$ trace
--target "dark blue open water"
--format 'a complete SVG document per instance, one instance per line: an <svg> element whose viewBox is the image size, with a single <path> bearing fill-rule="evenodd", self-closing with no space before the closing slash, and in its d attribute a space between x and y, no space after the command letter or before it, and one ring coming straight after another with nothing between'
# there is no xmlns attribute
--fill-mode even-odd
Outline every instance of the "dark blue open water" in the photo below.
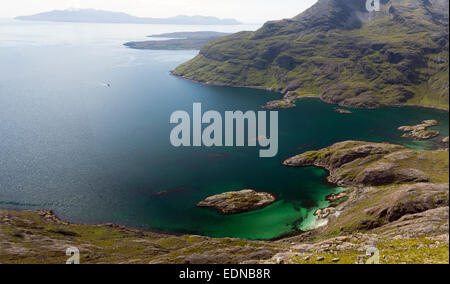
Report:
<svg viewBox="0 0 450 284"><path fill-rule="evenodd" d="M259 106L281 95L257 90L202 86L170 76L169 70L196 55L197 51L137 51L120 46L125 41L143 39L146 34L203 29L198 27L24 23L0 21L0 207L19 209L54 209L59 216L70 221L86 223L113 222L141 228L222 237L226 236L253 239L271 239L298 229L311 229L315 224L314 209L326 205L325 196L339 189L325 183L326 171L314 168L288 168L280 165L285 158L305 151L325 147L335 142L351 139L400 143L413 148L432 148L437 141L418 142L401 138L396 128L402 125L415 124L425 119L436 119L442 124L437 128L448 137L448 113L416 108L386 108L375 110L355 110L353 115L342 115L335 112L334 107L312 99L300 101L297 108L280 112L280 150L277 158L259 159L257 149L219 148L173 148L169 141L171 112L178 110L191 110L193 102L202 102L204 110L259 110ZM247 188L277 193L282 200L262 210L230 216L223 216L211 210L196 208L195 204L209 195ZM157 197L153 194L168 189L168 194ZM214 27L218 31L227 31L228 27Z"/></svg>

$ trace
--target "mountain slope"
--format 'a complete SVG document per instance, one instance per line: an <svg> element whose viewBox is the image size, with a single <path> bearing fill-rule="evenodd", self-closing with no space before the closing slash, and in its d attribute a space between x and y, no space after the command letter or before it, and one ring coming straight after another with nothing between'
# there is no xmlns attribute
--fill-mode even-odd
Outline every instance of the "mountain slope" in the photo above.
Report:
<svg viewBox="0 0 450 284"><path fill-rule="evenodd" d="M167 18L146 18L136 17L125 13L88 9L69 9L67 10L57 10L26 16L17 17L18 20L33 21L69 22L96 23L122 23L145 24L168 24L191 25L237 25L241 23L233 19L221 19L213 17L201 16L187 16L183 15Z"/></svg>
<svg viewBox="0 0 450 284"><path fill-rule="evenodd" d="M446 0L382 0L381 11L369 13L365 8L366 0L319 0L317 4L298 16L291 19L269 22L256 32L243 32L218 39L204 46L197 57L175 69L173 74L203 83L222 85L262 87L287 94L288 104L300 96L319 96L323 101L353 107L376 107L386 104L416 104L448 108L449 99L448 88L449 35L448 31L449 5Z"/></svg>

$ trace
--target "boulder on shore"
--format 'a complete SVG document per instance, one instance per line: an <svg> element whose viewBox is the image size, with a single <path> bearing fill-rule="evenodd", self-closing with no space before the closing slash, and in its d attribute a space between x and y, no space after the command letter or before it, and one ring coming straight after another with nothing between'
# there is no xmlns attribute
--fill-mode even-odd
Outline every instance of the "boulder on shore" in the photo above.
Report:
<svg viewBox="0 0 450 284"><path fill-rule="evenodd" d="M278 199L273 195L266 192L256 192L255 190L245 189L246 190L232 192L228 192L216 195L209 197L202 201L197 204L198 207L208 207L213 208L223 214L235 214L252 211L256 210L261 209L275 202Z"/></svg>
<svg viewBox="0 0 450 284"><path fill-rule="evenodd" d="M342 192L335 194L331 194L326 197L326 200L332 203L338 201L347 197L347 192Z"/></svg>
<svg viewBox="0 0 450 284"><path fill-rule="evenodd" d="M320 209L319 209L315 211L314 216L316 216L320 218L320 219L324 219L328 218L331 214L335 214L336 213L336 209L332 207L328 207L330 208Z"/></svg>

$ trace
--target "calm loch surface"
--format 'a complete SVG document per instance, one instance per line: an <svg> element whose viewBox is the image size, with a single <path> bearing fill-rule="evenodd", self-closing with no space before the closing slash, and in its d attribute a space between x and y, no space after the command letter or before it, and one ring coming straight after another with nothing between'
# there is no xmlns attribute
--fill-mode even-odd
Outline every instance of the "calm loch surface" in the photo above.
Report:
<svg viewBox="0 0 450 284"><path fill-rule="evenodd" d="M280 166L284 159L308 150L323 148L335 142L348 139L398 143L414 148L436 147L437 140L421 142L400 138L399 126L415 124L425 119L437 119L440 123L441 138L448 135L448 114L440 111L415 108L386 108L374 110L353 110L354 114L346 115L335 112L334 107L312 99L301 100L296 108L279 112L279 154L275 158L259 159L257 148L173 148L168 138L172 127L169 123L170 114L177 110L191 111L193 102L201 102L205 111L256 110L267 101L281 96L267 91L220 87L202 86L170 76L168 72L181 63L195 56L197 51L146 51L129 49L120 45L129 40L143 40L147 34L206 29L201 27L130 25L28 23L0 21L0 207L15 209L53 209L62 218L73 222L88 223L114 222L139 228L222 237L235 237L253 239L272 239L297 229L309 229L316 223L312 213L319 207L326 206L325 196L340 189L325 182L326 171L315 168L291 168ZM229 216L221 215L212 210L196 208L195 204L206 197L226 191L240 190L246 188L276 193L281 199L276 203L259 211ZM235 31L252 27L207 27L219 31Z"/></svg>

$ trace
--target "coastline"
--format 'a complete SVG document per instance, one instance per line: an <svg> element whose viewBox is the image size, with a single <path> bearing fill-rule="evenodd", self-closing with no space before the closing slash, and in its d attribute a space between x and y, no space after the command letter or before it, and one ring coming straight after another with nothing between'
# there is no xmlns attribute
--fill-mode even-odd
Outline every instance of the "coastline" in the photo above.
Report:
<svg viewBox="0 0 450 284"><path fill-rule="evenodd" d="M282 94L281 92L276 91L272 88L265 87L261 86L249 86L241 85L225 84L205 82L202 82L172 73L175 71L173 70L168 72L171 74L169 75L188 81L205 86L225 87L240 88L254 89L268 91L277 93Z"/></svg>
<svg viewBox="0 0 450 284"><path fill-rule="evenodd" d="M55 224L68 225L84 226L101 227L109 227L123 229L133 230L146 233L151 233L178 237L185 236L201 236L199 235L185 233L181 233L170 231L165 231L154 229L141 228L124 224L117 222L93 223L73 222L59 217L57 213L52 209L15 209L0 207L0 210L23 212L30 212L40 214L40 215L45 213L47 219L54 222ZM205 235L200 237L206 237Z"/></svg>
<svg viewBox="0 0 450 284"><path fill-rule="evenodd" d="M352 188L345 187L341 187L328 180L328 176L324 181L335 187L333 191L328 194L322 199L318 201L319 206L312 208L306 208L308 215L305 219L300 219L292 224L292 229L290 232L282 234L280 236L269 239L257 239L251 240L243 238L227 237L210 237L212 236L194 234L160 230L148 228L142 228L128 225L117 222L93 223L72 222L62 218L52 209L15 209L0 207L0 210L13 210L19 212L30 212L47 215L47 219L57 224L66 225L74 225L98 227L108 227L127 230L133 230L145 233L152 233L177 237L188 236L194 236L215 239L227 238L244 240L249 241L259 241L270 242L281 241L292 237L296 237L319 228L323 226L319 217L313 215L319 209L327 209L332 204L327 199L328 196L336 193L349 191ZM263 209L281 200L278 194L274 193L269 193L274 196L276 200L272 203L266 206L251 211L243 212L246 213ZM205 208L205 210L210 210L218 213L222 215L226 215L213 208ZM309 218L313 218L307 224L303 224L301 229L299 226ZM328 173L330 172L324 168ZM302 229L307 227L308 229Z"/></svg>
<svg viewBox="0 0 450 284"><path fill-rule="evenodd" d="M374 241L386 248L391 247L391 251L383 251L383 255L394 255L398 258L389 259L400 264L405 259L411 262L417 262L401 249L395 249L404 242L404 247L410 247L411 242L417 243L417 251L434 258L423 262L448 262L448 258L443 253L448 250L448 230L441 226L443 221L448 223L448 151L424 151L416 153L398 145L357 141L344 141L316 151L312 151L295 156L285 161L284 165L295 167L313 166L327 168L330 178L326 179L333 184L347 184L343 191L337 190L323 198L327 201L320 202L318 207L326 206L334 210L315 223L325 225L304 231L294 222L292 232L273 239L263 240L251 240L240 238L212 237L190 234L158 233L110 223L94 225L81 225L62 221L54 212L47 210L0 210L0 225L5 227L4 235L7 243L6 252L0 262L7 263L15 262L19 263L40 262L49 249L55 251L50 262L61 263L66 261L64 251L66 247L76 245L83 254L83 263L146 263L153 264L182 263L186 264L255 263L306 263L317 256L324 257L330 261L336 258L335 250L342 263L356 263L358 246L363 248L368 244L360 240L367 240L369 245ZM422 168L425 162L419 158L425 156L427 163L436 163L442 167L430 170L428 166L423 174L429 177L428 182L422 179L410 184L410 179L399 179L394 182L386 181L389 190L368 180L360 184L357 179L360 174L370 176L370 173L358 167L358 173L349 180L340 180L341 171L360 164L327 163L334 157L340 157L343 162L350 157L356 161L373 161L362 155L355 155L355 153L372 155L380 160L386 157L396 162L396 157L414 158L413 168ZM33 240L33 254L20 254L29 240ZM102 238L105 233L113 233L115 242ZM339 192L347 192L348 199L338 199ZM324 249L329 249L331 243L334 250L324 256ZM56 244L46 249L49 238ZM364 209L369 201L372 206L370 212ZM447 176L435 175L436 172L445 171ZM383 167L383 172L389 174L392 170ZM388 216L384 218L381 212L387 212ZM380 158L378 154L382 152L384 156ZM417 172L410 170L411 176ZM424 224L431 226L424 229ZM433 243L433 247L425 246ZM331 155L321 155L326 152ZM131 246L137 250L130 250ZM442 234L447 234L445 239Z"/></svg>
<svg viewBox="0 0 450 284"><path fill-rule="evenodd" d="M434 106L429 106L417 104L394 104L390 105L386 105L386 106L402 108L400 107L414 107L430 109L443 111L447 113L449 113L449 108L446 108Z"/></svg>
<svg viewBox="0 0 450 284"><path fill-rule="evenodd" d="M192 234L188 233L180 233L172 231L164 231L153 229L141 228L122 224L117 222L95 223L81 223L73 222L60 218L57 213L53 210L49 209L11 209L0 207L0 210L22 212L36 213L44 218L43 214L47 215L46 219L51 222L61 225L88 226L95 228L108 227L117 229L128 230L145 233L150 233L178 237L188 236L193 237L199 237L213 239L229 239L250 241L261 242L270 242L281 241L292 237L296 237L313 230L317 229L319 227L314 227L313 229L305 231L299 230L295 223L293 225L294 229L291 232L283 234L277 237L269 239L249 239L233 237L213 237L205 235ZM320 220L315 220L316 222ZM209 209L212 210L216 211L213 209ZM315 210L311 210L314 212Z"/></svg>
<svg viewBox="0 0 450 284"><path fill-rule="evenodd" d="M287 95L282 92L277 91L272 88L260 86L250 86L242 85L226 84L206 82L202 82L182 76L172 73L175 71L173 70L168 73L172 76L188 81L205 86L226 87L239 88L243 88L267 91L277 93L281 95ZM439 110L448 113L450 112L450 105L449 108L435 106L431 106L416 104L384 104L374 108L391 107L396 107L400 108L407 107L415 107L429 109ZM321 99L320 96L301 96L292 101L296 102L297 100L306 99L317 99L327 104L336 105L340 105L338 104L330 103ZM353 107L343 105L342 107L357 109ZM278 100L284 100L282 98ZM284 109L280 107L279 109Z"/></svg>
<svg viewBox="0 0 450 284"><path fill-rule="evenodd" d="M98 226L113 225L118 227L134 229L144 232L163 234L174 236L192 235L187 233L181 233L170 231L164 231L153 229L135 227L115 222L95 224L89 223L74 223L63 220L52 210L50 210L56 219L69 224L78 225L87 225ZM201 82L181 76L174 74L171 70L170 74L175 77L198 84L206 86L228 87L235 88L244 88L262 90L277 93L283 95L283 93L270 88L258 86L246 86L227 84L219 84L207 82L208 83ZM320 218L315 216L314 221L314 225L310 224L303 225L308 227L307 231L299 228L298 223L293 231L291 232L267 241L282 240L290 237L297 236L312 231L322 226ZM394 105L385 105L383 106L400 107L415 107L432 109L444 111L448 113L450 110L439 107L427 106L412 104L405 104L403 105L398 104ZM330 172L327 168L319 166L315 167L326 170L328 173L326 181L336 187L342 187L342 185L336 184L331 180ZM298 98L298 100L305 99L318 99L325 103L331 104L322 100L317 96L305 96ZM45 210L43 209L27 210L15 209L14 210L20 211L37 212ZM313 212L319 209L326 209L328 206L319 206L313 210L311 209ZM344 191L351 191L353 188L346 186ZM276 202L280 200L276 194ZM0 208L7 210L6 208ZM321 202L326 200L322 200Z"/></svg>
<svg viewBox="0 0 450 284"><path fill-rule="evenodd" d="M70 224L79 225L88 225L97 226L112 225L120 227L134 229L146 232L156 233L176 236L191 235L186 233L181 233L170 231L162 231L154 229L144 228L135 227L114 222L110 223L101 224L77 223L66 222L66 223ZM209 82L205 83L200 82L174 74L171 71L171 75L195 83L207 86L229 87L236 88L245 88L263 90L281 94L283 93L276 91L271 88L256 86L241 86L226 84L214 84ZM291 233L274 238L274 240L281 240L293 236L297 236L316 229L321 226L320 219L316 218L313 226L312 226L307 230L304 231L299 229L297 230L293 230ZM426 108L444 111L448 113L448 109L441 108L437 107L416 105L410 104L403 105L390 105L393 107L415 107ZM317 96L305 96L297 99L321 99ZM340 187L340 185L334 183L330 179L330 175L327 175L326 180L330 183L337 187ZM60 221L65 222L58 217L57 214L52 211L54 216ZM28 211L32 212L41 211L43 210L19 210L17 211ZM329 173L331 172L324 167L316 166L325 170ZM325 209L328 207L319 207L315 209ZM347 186L346 189L348 191L353 189ZM276 201L280 201L278 197L276 197ZM329 103L322 101L325 103L329 104ZM309 228L310 224L307 224ZM298 226L295 227L299 228Z"/></svg>
<svg viewBox="0 0 450 284"><path fill-rule="evenodd" d="M292 229L290 232L282 234L280 236L269 239L259 239L251 240L243 238L227 237L211 237L211 236L160 230L148 228L142 228L128 225L117 222L91 223L73 222L62 218L52 209L14 209L0 207L0 210L12 210L20 212L32 212L43 216L43 214L48 216L45 218L57 224L66 225L74 225L98 227L108 227L126 230L133 230L145 233L152 233L177 237L188 236L194 236L215 239L227 238L244 240L249 241L260 241L269 242L282 241L289 238L296 237L315 230L328 224L318 217L313 214L318 210L329 208L332 203L326 198L329 196L338 193L351 191L353 188L340 186L329 179L330 175L330 171L327 168L317 167L325 170L328 174L324 181L334 187L333 191L329 193L320 200L316 201L320 204L316 207L310 208L305 208L307 211L307 216L303 219L298 219L292 225ZM276 198L273 203L251 211L243 212L241 213L247 213L263 209L282 200L277 193L269 193ZM214 208L205 208L205 210L210 210L218 213L222 215L226 215ZM305 224L303 223L308 220L310 221Z"/></svg>

